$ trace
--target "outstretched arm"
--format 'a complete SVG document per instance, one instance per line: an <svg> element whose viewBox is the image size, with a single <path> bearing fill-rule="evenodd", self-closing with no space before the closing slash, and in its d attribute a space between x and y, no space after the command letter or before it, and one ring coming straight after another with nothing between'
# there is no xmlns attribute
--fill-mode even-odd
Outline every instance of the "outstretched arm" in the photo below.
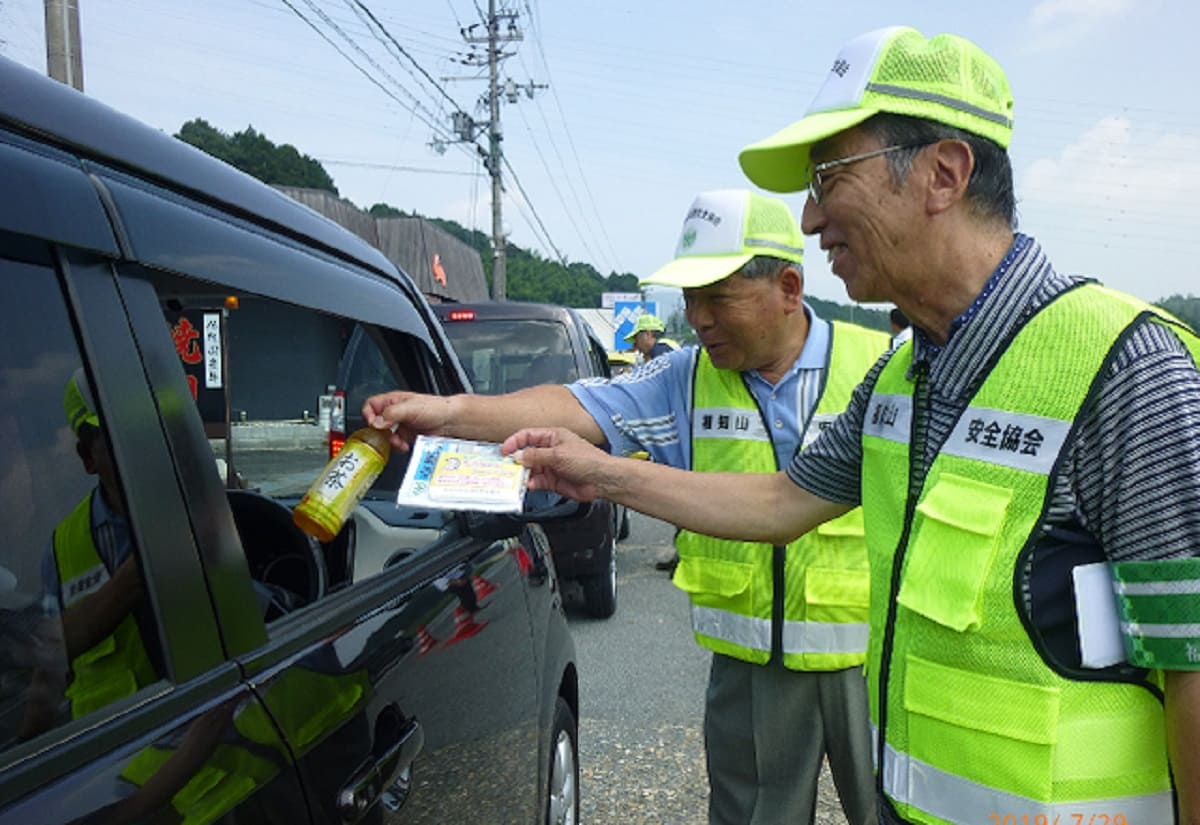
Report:
<svg viewBox="0 0 1200 825"><path fill-rule="evenodd" d="M578 500L606 498L695 532L722 538L784 544L828 520L849 511L852 506L826 501L793 484L784 473L762 474L689 472L660 464L610 456L564 429L530 429L517 432L503 443L501 450L531 469L530 486L534 489L547 489Z"/></svg>
<svg viewBox="0 0 1200 825"><path fill-rule="evenodd" d="M394 447L406 451L416 435L440 435L487 441L499 441L518 430L527 427L560 427L570 430L593 444L604 444L605 438L599 426L565 386L548 384L524 389L500 396L465 394L444 397L398 391L372 396L365 402L362 412L367 425L382 429L396 427L391 440Z"/></svg>

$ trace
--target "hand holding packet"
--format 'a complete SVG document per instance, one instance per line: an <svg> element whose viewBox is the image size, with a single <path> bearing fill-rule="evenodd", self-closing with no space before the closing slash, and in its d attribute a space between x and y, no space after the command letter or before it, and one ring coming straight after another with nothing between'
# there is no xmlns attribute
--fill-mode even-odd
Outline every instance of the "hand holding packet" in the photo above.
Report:
<svg viewBox="0 0 1200 825"><path fill-rule="evenodd" d="M411 458L397 497L397 505L411 507L452 508L480 511L517 513L521 511L528 478L528 469L500 454L499 444L444 437L418 436L414 441Z"/></svg>

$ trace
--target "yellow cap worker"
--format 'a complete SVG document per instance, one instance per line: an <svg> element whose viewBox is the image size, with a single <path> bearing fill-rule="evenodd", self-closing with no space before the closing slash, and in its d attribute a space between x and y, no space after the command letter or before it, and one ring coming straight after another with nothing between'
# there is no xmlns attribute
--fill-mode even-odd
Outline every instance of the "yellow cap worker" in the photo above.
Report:
<svg viewBox="0 0 1200 825"><path fill-rule="evenodd" d="M895 303L912 321L914 336L880 359L832 425L776 475L694 474L604 455L562 431L524 431L505 443L533 470L531 486L604 496L700 533L776 542L804 534L861 502L871 573L868 678L881 823L1087 822L1200 823L1200 451L1200 340L1190 329L1141 301L1055 270L1037 240L1017 232L1009 153L1014 105L1007 78L995 60L962 37L892 27L862 35L843 47L805 117L741 153L742 168L757 185L779 191L809 190L802 218L854 300Z"/></svg>
<svg viewBox="0 0 1200 825"><path fill-rule="evenodd" d="M679 348L677 343L669 339L661 337L661 333L665 331L665 326L661 320L651 313L644 313L639 315L632 330L625 336L625 340L632 343L635 350L639 352L646 361L670 352Z"/></svg>

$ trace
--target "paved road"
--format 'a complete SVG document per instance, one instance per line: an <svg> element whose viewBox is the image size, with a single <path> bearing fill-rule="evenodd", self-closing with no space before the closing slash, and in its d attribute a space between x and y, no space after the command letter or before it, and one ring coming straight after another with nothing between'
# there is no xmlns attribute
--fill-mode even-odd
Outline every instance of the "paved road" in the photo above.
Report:
<svg viewBox="0 0 1200 825"><path fill-rule="evenodd" d="M671 526L633 513L632 535L618 546L618 610L610 620L594 620L578 609L568 609L580 667L582 824L595 825L692 825L706 822L707 797L701 724L709 654L694 643L689 629L686 596L670 584L666 574L654 569L654 562L670 553ZM846 825L827 773L823 778L817 814L818 825Z"/></svg>

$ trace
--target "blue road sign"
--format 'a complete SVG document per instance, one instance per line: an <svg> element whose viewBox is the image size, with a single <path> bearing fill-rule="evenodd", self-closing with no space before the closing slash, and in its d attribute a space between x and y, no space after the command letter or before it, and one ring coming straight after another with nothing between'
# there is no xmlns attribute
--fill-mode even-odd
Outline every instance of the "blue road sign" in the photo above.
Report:
<svg viewBox="0 0 1200 825"><path fill-rule="evenodd" d="M615 328L613 351L626 351L632 349L632 344L624 339L633 329L638 317L644 313L657 315L657 302L618 301L613 304L613 316Z"/></svg>

